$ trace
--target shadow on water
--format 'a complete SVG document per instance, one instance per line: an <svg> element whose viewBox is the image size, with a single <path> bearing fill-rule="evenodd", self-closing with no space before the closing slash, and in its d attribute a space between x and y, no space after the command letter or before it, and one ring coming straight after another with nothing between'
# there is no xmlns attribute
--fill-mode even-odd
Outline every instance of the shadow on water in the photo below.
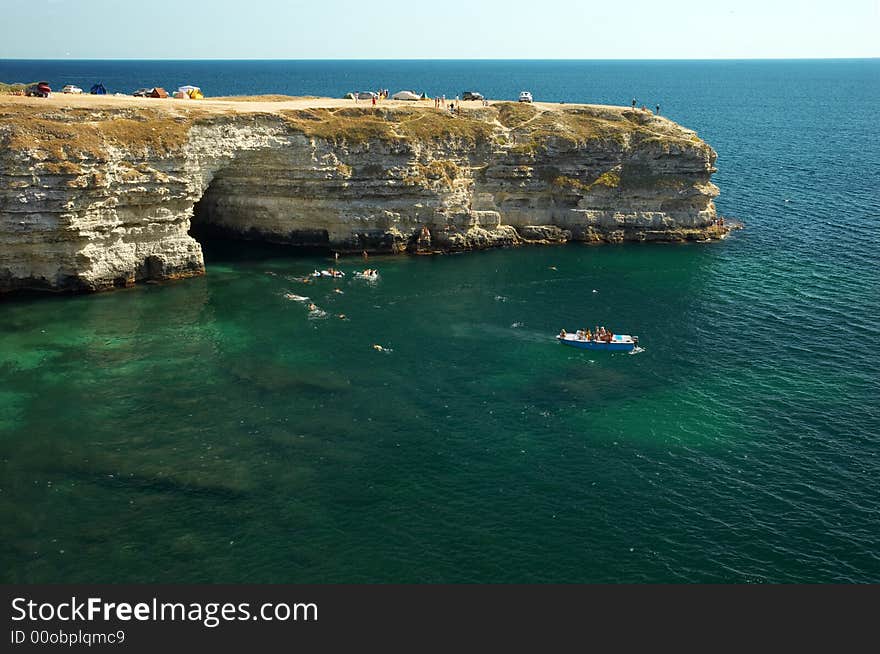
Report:
<svg viewBox="0 0 880 654"><path fill-rule="evenodd" d="M293 259L327 257L332 254L330 248L323 247L294 246L286 244L276 244L252 240L238 240L214 236L199 232L191 233L200 242L207 267L213 264L218 265L269 262L287 259Z"/></svg>

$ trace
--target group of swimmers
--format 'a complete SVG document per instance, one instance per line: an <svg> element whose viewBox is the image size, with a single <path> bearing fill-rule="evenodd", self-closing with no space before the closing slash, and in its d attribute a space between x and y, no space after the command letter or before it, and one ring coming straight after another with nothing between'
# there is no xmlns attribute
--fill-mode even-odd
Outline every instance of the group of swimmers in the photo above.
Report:
<svg viewBox="0 0 880 654"><path fill-rule="evenodd" d="M588 329L576 330L576 339L579 340L601 342L609 343L613 341L614 335L612 331L606 329L605 326L595 326L593 332ZM563 328L558 336L561 338L567 338L567 333Z"/></svg>
<svg viewBox="0 0 880 654"><path fill-rule="evenodd" d="M286 292L285 297L290 300L307 302L306 307L311 314L319 314L323 315L325 313L313 302L309 301L309 298ZM336 278L344 277L345 273L334 268L330 268L320 272L316 270L311 275L304 278L301 281L308 284L312 284L312 277L330 276ZM378 276L378 269L367 268L360 272L356 273L356 276L360 276L365 278L374 279ZM338 318L343 320L347 319L346 314L338 314ZM340 289L335 287L334 292L340 294L345 293ZM273 275L276 273L268 273Z"/></svg>

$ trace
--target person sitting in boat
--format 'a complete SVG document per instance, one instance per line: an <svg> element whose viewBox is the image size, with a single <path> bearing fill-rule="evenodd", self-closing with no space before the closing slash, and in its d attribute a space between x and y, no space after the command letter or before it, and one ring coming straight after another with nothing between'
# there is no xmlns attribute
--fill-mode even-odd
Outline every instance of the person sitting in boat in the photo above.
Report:
<svg viewBox="0 0 880 654"><path fill-rule="evenodd" d="M585 338L587 341L591 341L592 339L592 334L590 330L588 328L586 331Z"/></svg>
<svg viewBox="0 0 880 654"><path fill-rule="evenodd" d="M562 329L558 337L563 339L566 338L567 335L565 329Z"/></svg>

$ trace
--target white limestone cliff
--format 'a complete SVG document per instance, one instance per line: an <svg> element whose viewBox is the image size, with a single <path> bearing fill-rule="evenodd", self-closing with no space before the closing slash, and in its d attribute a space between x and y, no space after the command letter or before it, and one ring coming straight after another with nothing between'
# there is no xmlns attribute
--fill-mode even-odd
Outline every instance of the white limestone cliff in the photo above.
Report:
<svg viewBox="0 0 880 654"><path fill-rule="evenodd" d="M203 274L202 250L193 232L321 247L343 252L431 252L568 241L693 240L722 237L712 200L718 193L711 181L716 153L693 132L645 111L568 104L551 108L503 103L451 115L432 108L359 107L263 112L205 112L169 102L155 107L45 109L31 103L0 106L0 291L27 289L95 291L134 283Z"/></svg>

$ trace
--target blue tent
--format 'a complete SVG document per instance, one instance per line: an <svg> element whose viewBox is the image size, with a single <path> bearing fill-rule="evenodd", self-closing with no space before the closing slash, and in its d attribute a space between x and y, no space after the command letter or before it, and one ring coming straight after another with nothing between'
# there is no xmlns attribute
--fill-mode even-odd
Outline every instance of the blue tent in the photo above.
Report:
<svg viewBox="0 0 880 654"><path fill-rule="evenodd" d="M91 87L90 92L92 94L102 95L107 94L107 90L102 83L97 83Z"/></svg>

